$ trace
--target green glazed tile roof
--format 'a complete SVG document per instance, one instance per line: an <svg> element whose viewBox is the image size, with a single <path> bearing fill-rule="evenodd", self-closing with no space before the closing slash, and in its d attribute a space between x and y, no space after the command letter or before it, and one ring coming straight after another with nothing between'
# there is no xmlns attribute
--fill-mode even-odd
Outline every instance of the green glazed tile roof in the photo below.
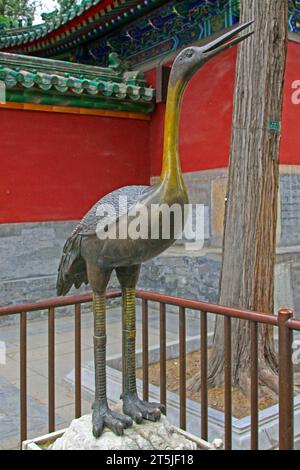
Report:
<svg viewBox="0 0 300 470"><path fill-rule="evenodd" d="M31 26L27 28L18 28L2 32L0 36L0 46L2 48L15 46L36 40L48 34L69 22L79 16L84 12L94 6L100 3L103 0L83 0L80 4L72 7L68 12L63 13L58 13L54 15L48 14L50 15L45 14L44 17L45 21L38 25Z"/></svg>
<svg viewBox="0 0 300 470"><path fill-rule="evenodd" d="M99 106L95 106L98 101L88 100L89 107L102 107L109 98L110 109L120 109L119 103L123 102L122 109L133 110L132 104L135 104L134 110L138 111L140 106L140 112L152 112L154 105L153 101L155 94L155 89L147 87L143 73L136 71L125 71L116 54L111 54L109 68L82 65L73 63L4 53L0 53L0 79L5 85L10 95L14 96L16 91L32 91L32 97L36 97L36 91L43 94L38 96L48 96L48 102L52 105L51 96L56 95L56 104L59 97L78 96L83 97L83 107L85 98L100 99ZM79 102L71 99L70 105L80 106ZM30 94L27 93L25 101L30 101ZM64 99L63 104L67 104Z"/></svg>
<svg viewBox="0 0 300 470"><path fill-rule="evenodd" d="M98 5L101 7L102 0L83 0L80 4L72 7L69 11L62 13L55 11L51 13L43 15L44 22L38 25L20 28L9 29L0 32L0 49L12 48L31 43L40 39L57 30L65 24L68 29L68 23L79 17L92 8ZM90 18L84 21L85 24L90 22L99 21L99 17L105 20L101 27L102 32L108 31L111 26L115 26L124 20L132 18L144 10L149 8L152 4L161 3L161 0L116 0L105 7L98 13L93 14ZM70 36L71 32L69 29L63 32L63 36Z"/></svg>

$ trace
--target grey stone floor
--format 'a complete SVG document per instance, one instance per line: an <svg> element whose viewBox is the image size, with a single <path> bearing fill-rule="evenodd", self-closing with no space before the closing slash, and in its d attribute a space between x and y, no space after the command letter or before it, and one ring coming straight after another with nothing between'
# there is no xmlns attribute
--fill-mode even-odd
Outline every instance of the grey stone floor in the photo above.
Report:
<svg viewBox="0 0 300 470"><path fill-rule="evenodd" d="M17 323L12 325L0 325L0 345L5 345L5 355L0 357L0 449L17 449L19 445L20 412L19 389L20 384L19 371L19 327ZM28 388L28 438L33 437L47 433L48 411L48 371L47 366L48 356L47 317L42 319L28 321L28 352L27 356ZM55 354L56 414L56 429L67 427L74 416L74 394L63 380L74 367L74 317L63 314L57 309L56 313ZM121 353L121 319L119 307L109 308L107 315L107 333L108 341L107 354L108 358L117 353ZM92 345L93 329L92 313L88 310L82 314L82 363L93 360L93 349ZM159 311L149 309L149 347L159 345ZM167 342L176 341L178 337L178 315L171 312L167 316ZM187 326L187 336L196 336L199 331L199 322L198 318L188 317ZM138 306L137 317L137 348L141 348L141 312ZM82 404L83 415L90 412L91 403L83 399Z"/></svg>

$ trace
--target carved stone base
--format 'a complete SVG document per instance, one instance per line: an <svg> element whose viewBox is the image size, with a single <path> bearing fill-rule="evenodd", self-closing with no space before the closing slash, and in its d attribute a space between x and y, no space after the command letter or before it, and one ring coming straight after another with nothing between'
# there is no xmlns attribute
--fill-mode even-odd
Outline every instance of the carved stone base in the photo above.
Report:
<svg viewBox="0 0 300 470"><path fill-rule="evenodd" d="M73 421L62 437L58 438L51 447L51 450L195 450L199 448L195 442L183 433L168 423L167 419L163 415L160 421L155 423L146 421L139 425L134 423L133 426L125 431L123 436L117 436L108 429L105 429L101 437L97 439L92 435L92 422L91 415L87 415Z"/></svg>

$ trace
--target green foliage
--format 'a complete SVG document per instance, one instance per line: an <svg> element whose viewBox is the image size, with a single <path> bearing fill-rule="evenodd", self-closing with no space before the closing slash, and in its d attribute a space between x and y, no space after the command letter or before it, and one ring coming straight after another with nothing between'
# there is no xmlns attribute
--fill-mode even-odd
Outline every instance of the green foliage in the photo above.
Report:
<svg viewBox="0 0 300 470"><path fill-rule="evenodd" d="M7 27L14 27L19 26L19 20L25 20L30 23L34 18L34 16L36 9L40 4L40 0L0 0L0 28Z"/></svg>
<svg viewBox="0 0 300 470"><path fill-rule="evenodd" d="M10 22L8 17L1 15L0 16L0 29L7 28L10 26Z"/></svg>

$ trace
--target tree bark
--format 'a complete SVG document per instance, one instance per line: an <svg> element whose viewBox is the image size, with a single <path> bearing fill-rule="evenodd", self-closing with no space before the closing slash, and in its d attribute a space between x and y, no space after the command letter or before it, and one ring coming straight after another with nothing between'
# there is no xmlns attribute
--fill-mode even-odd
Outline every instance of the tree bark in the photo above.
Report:
<svg viewBox="0 0 300 470"><path fill-rule="evenodd" d="M288 28L288 0L242 0L241 23L254 19L255 34L239 46L237 62L228 187L224 229L223 252L220 286L220 304L273 313L274 299L274 284L276 244L277 210L279 179L280 132L278 128L282 115ZM233 320L232 325L232 361L233 384L239 386L245 391L249 390L250 362L250 323L242 320ZM261 326L259 332L259 349L260 383L277 392L277 362L273 347L272 330L268 327ZM209 385L213 387L223 384L224 368L224 318L218 317L216 321L213 347L209 371Z"/></svg>

